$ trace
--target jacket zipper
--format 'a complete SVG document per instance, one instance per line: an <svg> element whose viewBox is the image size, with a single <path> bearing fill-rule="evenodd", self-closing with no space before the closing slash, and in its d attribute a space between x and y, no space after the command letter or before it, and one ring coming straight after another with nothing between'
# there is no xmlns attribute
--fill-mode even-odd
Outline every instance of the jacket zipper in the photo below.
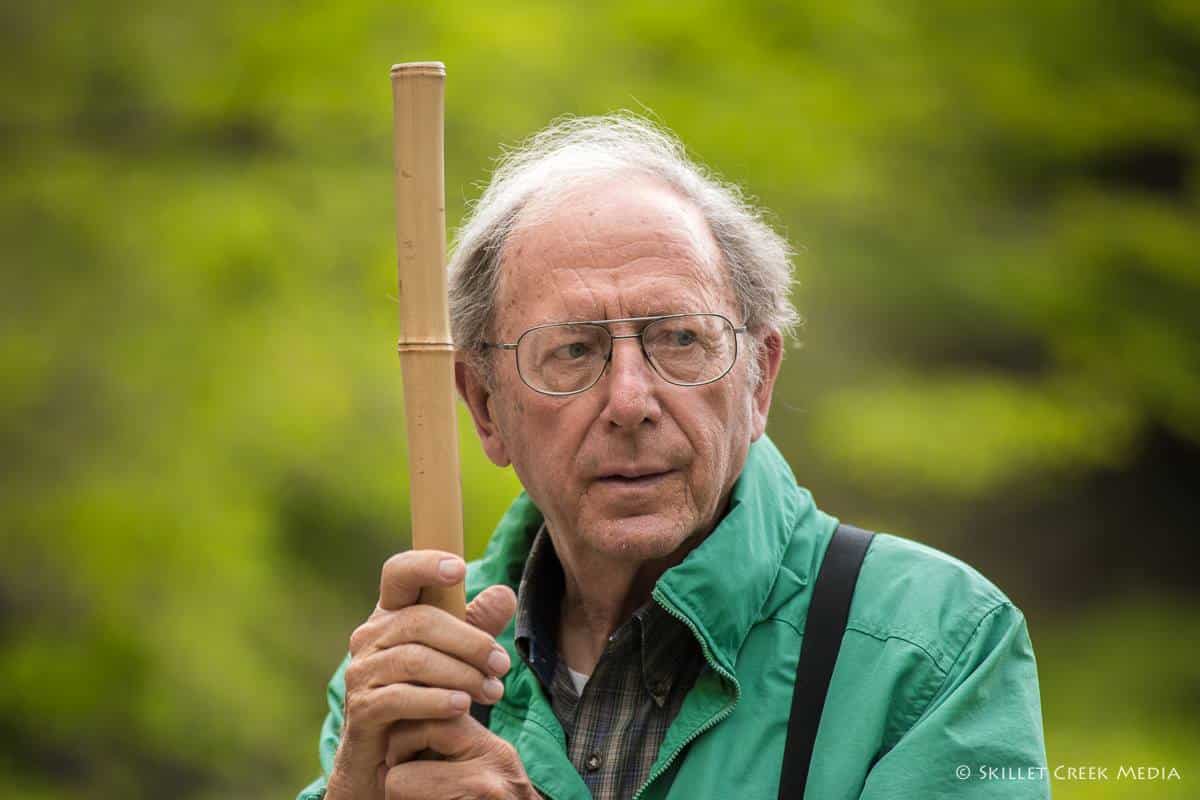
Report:
<svg viewBox="0 0 1200 800"><path fill-rule="evenodd" d="M712 670L730 682L736 691L733 700L702 725L691 733L650 776L634 795L633 800L639 800L645 790L649 786L668 769L679 754L687 745L730 715L740 698L740 686L733 675L716 663L705 641L699 634L697 627L687 617L672 606L656 587L652 593L652 597L663 609L686 625L700 645L705 658Z"/></svg>

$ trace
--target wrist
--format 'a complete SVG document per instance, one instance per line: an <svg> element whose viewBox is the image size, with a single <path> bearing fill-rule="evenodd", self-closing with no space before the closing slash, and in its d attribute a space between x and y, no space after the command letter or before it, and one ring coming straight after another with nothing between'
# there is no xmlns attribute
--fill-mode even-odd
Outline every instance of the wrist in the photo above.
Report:
<svg viewBox="0 0 1200 800"><path fill-rule="evenodd" d="M326 781L326 789L322 800L353 800L356 796L350 781L346 780L340 772L335 768Z"/></svg>
<svg viewBox="0 0 1200 800"><path fill-rule="evenodd" d="M326 782L326 789L324 800L354 800L376 796L371 785L376 777L374 767L365 767L356 763L354 758L344 739L335 756L334 763Z"/></svg>

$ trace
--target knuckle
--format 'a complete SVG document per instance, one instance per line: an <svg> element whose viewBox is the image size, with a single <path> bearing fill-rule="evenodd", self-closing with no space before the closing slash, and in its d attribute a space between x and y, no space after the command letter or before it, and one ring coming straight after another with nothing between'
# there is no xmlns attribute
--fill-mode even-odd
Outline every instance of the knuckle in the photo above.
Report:
<svg viewBox="0 0 1200 800"><path fill-rule="evenodd" d="M415 550L408 550L393 554L383 564L383 575L391 577L406 577L411 575L419 569L425 551Z"/></svg>
<svg viewBox="0 0 1200 800"><path fill-rule="evenodd" d="M372 638L373 628L369 623L363 623L354 629L350 636L349 645L349 650L351 654L355 654L362 650Z"/></svg>
<svg viewBox="0 0 1200 800"><path fill-rule="evenodd" d="M411 558L409 555L410 550L405 552L397 553L386 559L381 569L380 578L382 586L402 578L408 574L411 570Z"/></svg>
<svg viewBox="0 0 1200 800"><path fill-rule="evenodd" d="M485 800L506 800L509 796L507 781L495 773L482 773L475 777L471 790L472 796Z"/></svg>
<svg viewBox="0 0 1200 800"><path fill-rule="evenodd" d="M348 695L351 690L363 684L365 680L365 669L363 661L353 658L344 673L344 681Z"/></svg>
<svg viewBox="0 0 1200 800"><path fill-rule="evenodd" d="M407 643L419 640L421 628L421 616L417 607L412 606L395 615L390 625L393 636L401 643Z"/></svg>
<svg viewBox="0 0 1200 800"><path fill-rule="evenodd" d="M405 551L396 553L388 557L384 562L382 569L382 573L386 575L399 569L402 569L410 551Z"/></svg>
<svg viewBox="0 0 1200 800"><path fill-rule="evenodd" d="M520 759L515 747L508 741L499 737L494 735L490 737L493 748L497 758L505 764L510 764Z"/></svg>
<svg viewBox="0 0 1200 800"><path fill-rule="evenodd" d="M367 719L373 708L373 704L363 692L356 692L354 693L348 693L344 702L346 718L357 721Z"/></svg>
<svg viewBox="0 0 1200 800"><path fill-rule="evenodd" d="M431 659L429 653L422 645L406 645L395 648L397 652L397 660L401 669L407 678L425 675L431 664Z"/></svg>

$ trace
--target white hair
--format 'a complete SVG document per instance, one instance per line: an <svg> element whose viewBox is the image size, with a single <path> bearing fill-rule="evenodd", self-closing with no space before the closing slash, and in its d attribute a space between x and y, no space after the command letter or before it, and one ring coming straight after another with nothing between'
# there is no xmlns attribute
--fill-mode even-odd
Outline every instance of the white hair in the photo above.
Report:
<svg viewBox="0 0 1200 800"><path fill-rule="evenodd" d="M737 186L725 182L690 159L680 139L644 118L626 112L604 116L560 119L503 155L485 191L458 228L448 269L450 312L453 340L491 383L490 361L483 346L493 331L496 298L505 246L516 227L529 223L525 213L535 204L539 210L549 209L586 181L632 172L660 179L697 207L710 228L749 335L750 375L757 384L757 354L762 335L773 329L788 337L801 319L789 299L793 251Z"/></svg>

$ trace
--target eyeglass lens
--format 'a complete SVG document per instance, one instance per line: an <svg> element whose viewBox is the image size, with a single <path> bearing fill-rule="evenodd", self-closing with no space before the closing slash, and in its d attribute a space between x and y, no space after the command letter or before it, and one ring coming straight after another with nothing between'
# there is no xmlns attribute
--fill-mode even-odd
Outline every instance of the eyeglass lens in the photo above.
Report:
<svg viewBox="0 0 1200 800"><path fill-rule="evenodd" d="M565 323L530 330L520 339L517 351L518 367L524 380L537 390L554 393L568 393L582 390L596 382L605 368L613 343L612 335L604 325L589 323ZM644 349L656 371L667 381L682 385L695 385L709 382L722 376L731 368L736 352L736 336L730 323L719 315L697 314L662 319L646 324L641 333Z"/></svg>

